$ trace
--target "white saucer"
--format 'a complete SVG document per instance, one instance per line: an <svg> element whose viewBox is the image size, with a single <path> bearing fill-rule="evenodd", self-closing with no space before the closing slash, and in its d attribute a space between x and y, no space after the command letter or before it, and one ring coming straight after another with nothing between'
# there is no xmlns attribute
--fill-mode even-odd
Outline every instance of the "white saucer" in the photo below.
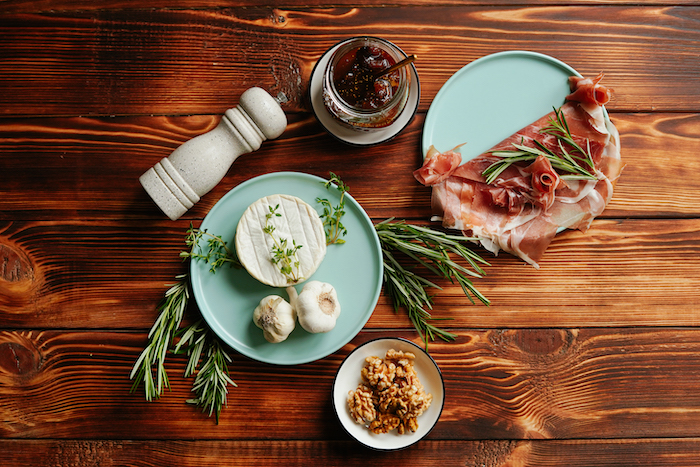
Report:
<svg viewBox="0 0 700 467"><path fill-rule="evenodd" d="M331 48L318 60L312 72L309 89L312 110L320 124L333 136L345 143L358 146L368 146L384 142L394 137L404 129L412 120L417 110L420 99L420 85L418 75L414 64L410 64L411 76L408 99L405 108L394 123L384 128L370 131L354 130L339 123L327 110L323 102L322 85L324 71L332 54L340 45L340 43Z"/></svg>

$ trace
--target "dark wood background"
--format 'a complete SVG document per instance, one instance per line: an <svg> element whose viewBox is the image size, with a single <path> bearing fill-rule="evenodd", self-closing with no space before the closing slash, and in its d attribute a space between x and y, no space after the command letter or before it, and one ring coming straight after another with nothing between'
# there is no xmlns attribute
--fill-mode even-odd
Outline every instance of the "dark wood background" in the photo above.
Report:
<svg viewBox="0 0 700 467"><path fill-rule="evenodd" d="M326 465L591 466L700 466L700 188L700 5L697 1L463 2L398 1L382 7L345 2L290 1L284 4L182 0L128 1L0 0L0 466ZM184 402L190 396L191 380L182 378L185 360L170 357L171 390L158 402L146 403L141 393L130 394L129 372L145 341L165 288L184 267L178 258L189 222L197 225L219 198L242 181L267 172L291 170L326 176L330 170L339 174L374 221L392 217L425 223L430 215L428 189L417 184L410 173L420 164L419 141L426 110L443 83L465 64L490 53L520 49L550 54L589 76L603 71L615 94L607 107L620 132L626 166L609 207L587 233L565 232L556 238L537 271L506 254L494 257L480 250L491 264L476 285L493 305L472 305L449 283L436 299L435 316L449 318L456 342L432 344L431 351L446 377L447 400L441 420L427 439L404 451L380 454L363 448L345 436L330 406L330 388L336 369L352 347L382 334L420 341L404 313L395 313L384 295L364 330L339 352L314 363L290 367L261 364L233 352L232 377L237 383L218 424ZM417 57L422 90L419 112L410 126L391 142L364 150L343 145L326 134L309 111L307 85L313 64L326 49L345 37L366 34L383 36ZM138 176L185 141L216 126L221 114L251 85L287 94L288 131L256 152L239 159L223 181L180 220L168 221L139 185Z"/></svg>

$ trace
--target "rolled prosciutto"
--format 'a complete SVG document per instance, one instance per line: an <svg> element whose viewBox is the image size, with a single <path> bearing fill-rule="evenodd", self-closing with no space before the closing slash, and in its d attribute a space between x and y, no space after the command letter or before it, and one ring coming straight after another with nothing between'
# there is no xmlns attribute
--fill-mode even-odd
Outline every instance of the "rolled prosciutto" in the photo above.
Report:
<svg viewBox="0 0 700 467"><path fill-rule="evenodd" d="M612 197L614 184L622 171L618 130L604 115L603 106L611 97L611 90L600 84L603 74L594 78L570 77L571 92L562 106L512 135L483 154L461 165L461 156L456 149L441 153L431 146L421 168L413 173L420 183L432 187L433 220L439 220L445 228L460 230L466 235L476 237L484 247L495 254L502 250L517 256L538 269L538 264L555 235L560 229L575 229L586 231L595 217L602 213Z"/></svg>

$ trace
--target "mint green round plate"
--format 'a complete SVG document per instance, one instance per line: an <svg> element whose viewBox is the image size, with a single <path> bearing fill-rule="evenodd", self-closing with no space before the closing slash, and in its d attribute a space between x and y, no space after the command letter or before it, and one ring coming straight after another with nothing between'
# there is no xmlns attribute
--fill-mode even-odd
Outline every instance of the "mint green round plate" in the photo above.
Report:
<svg viewBox="0 0 700 467"><path fill-rule="evenodd" d="M226 343L242 354L262 362L284 365L302 364L321 359L335 352L357 335L369 319L378 301L383 279L383 264L379 240L372 222L357 201L346 193L345 200L345 214L341 221L347 229L346 244L329 245L324 261L310 279L331 283L336 289L341 307L341 314L334 329L327 333L311 335L298 325L286 341L275 344L268 343L252 320L253 311L263 297L274 293L288 299L286 290L265 285L252 278L244 269L234 269L226 266L213 273L204 261L192 261L190 268L193 294L204 318L213 331ZM260 176L240 184L225 195L213 207L199 227L223 238L230 245L234 245L235 232L239 219L248 206L262 197L275 194L286 194L299 197L322 213L321 205L315 201L317 197L328 199L335 207L339 201L339 194L337 189L327 190L323 184L326 180L312 175L293 172L279 172ZM300 292L303 283L295 286Z"/></svg>
<svg viewBox="0 0 700 467"><path fill-rule="evenodd" d="M422 150L424 156L432 144L438 151L444 152L464 143L460 150L464 162L478 156L517 131L532 123L563 104L570 91L568 77L581 75L569 65L549 56L529 51L505 51L482 57L465 66L449 78L437 94L427 113L422 136Z"/></svg>

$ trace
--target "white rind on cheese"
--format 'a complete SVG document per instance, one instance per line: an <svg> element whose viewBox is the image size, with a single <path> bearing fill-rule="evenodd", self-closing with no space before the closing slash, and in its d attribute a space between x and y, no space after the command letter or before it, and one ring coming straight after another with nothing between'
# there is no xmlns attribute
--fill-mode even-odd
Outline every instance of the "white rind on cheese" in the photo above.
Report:
<svg viewBox="0 0 700 467"><path fill-rule="evenodd" d="M235 246L239 260L251 276L263 283L275 287L283 287L305 281L316 271L326 254L326 237L323 224L317 212L308 204L299 198L293 196L276 194L261 198L249 206L243 214L236 229ZM278 265L272 263L272 252L275 245L273 238L263 231L266 224L266 215L279 204L276 212L282 216L272 216L267 223L276 227L272 235L279 240L286 239L288 247L292 247L294 241L301 246L296 255L300 264L298 273L300 280L296 282L288 282L288 278L279 271Z"/></svg>

